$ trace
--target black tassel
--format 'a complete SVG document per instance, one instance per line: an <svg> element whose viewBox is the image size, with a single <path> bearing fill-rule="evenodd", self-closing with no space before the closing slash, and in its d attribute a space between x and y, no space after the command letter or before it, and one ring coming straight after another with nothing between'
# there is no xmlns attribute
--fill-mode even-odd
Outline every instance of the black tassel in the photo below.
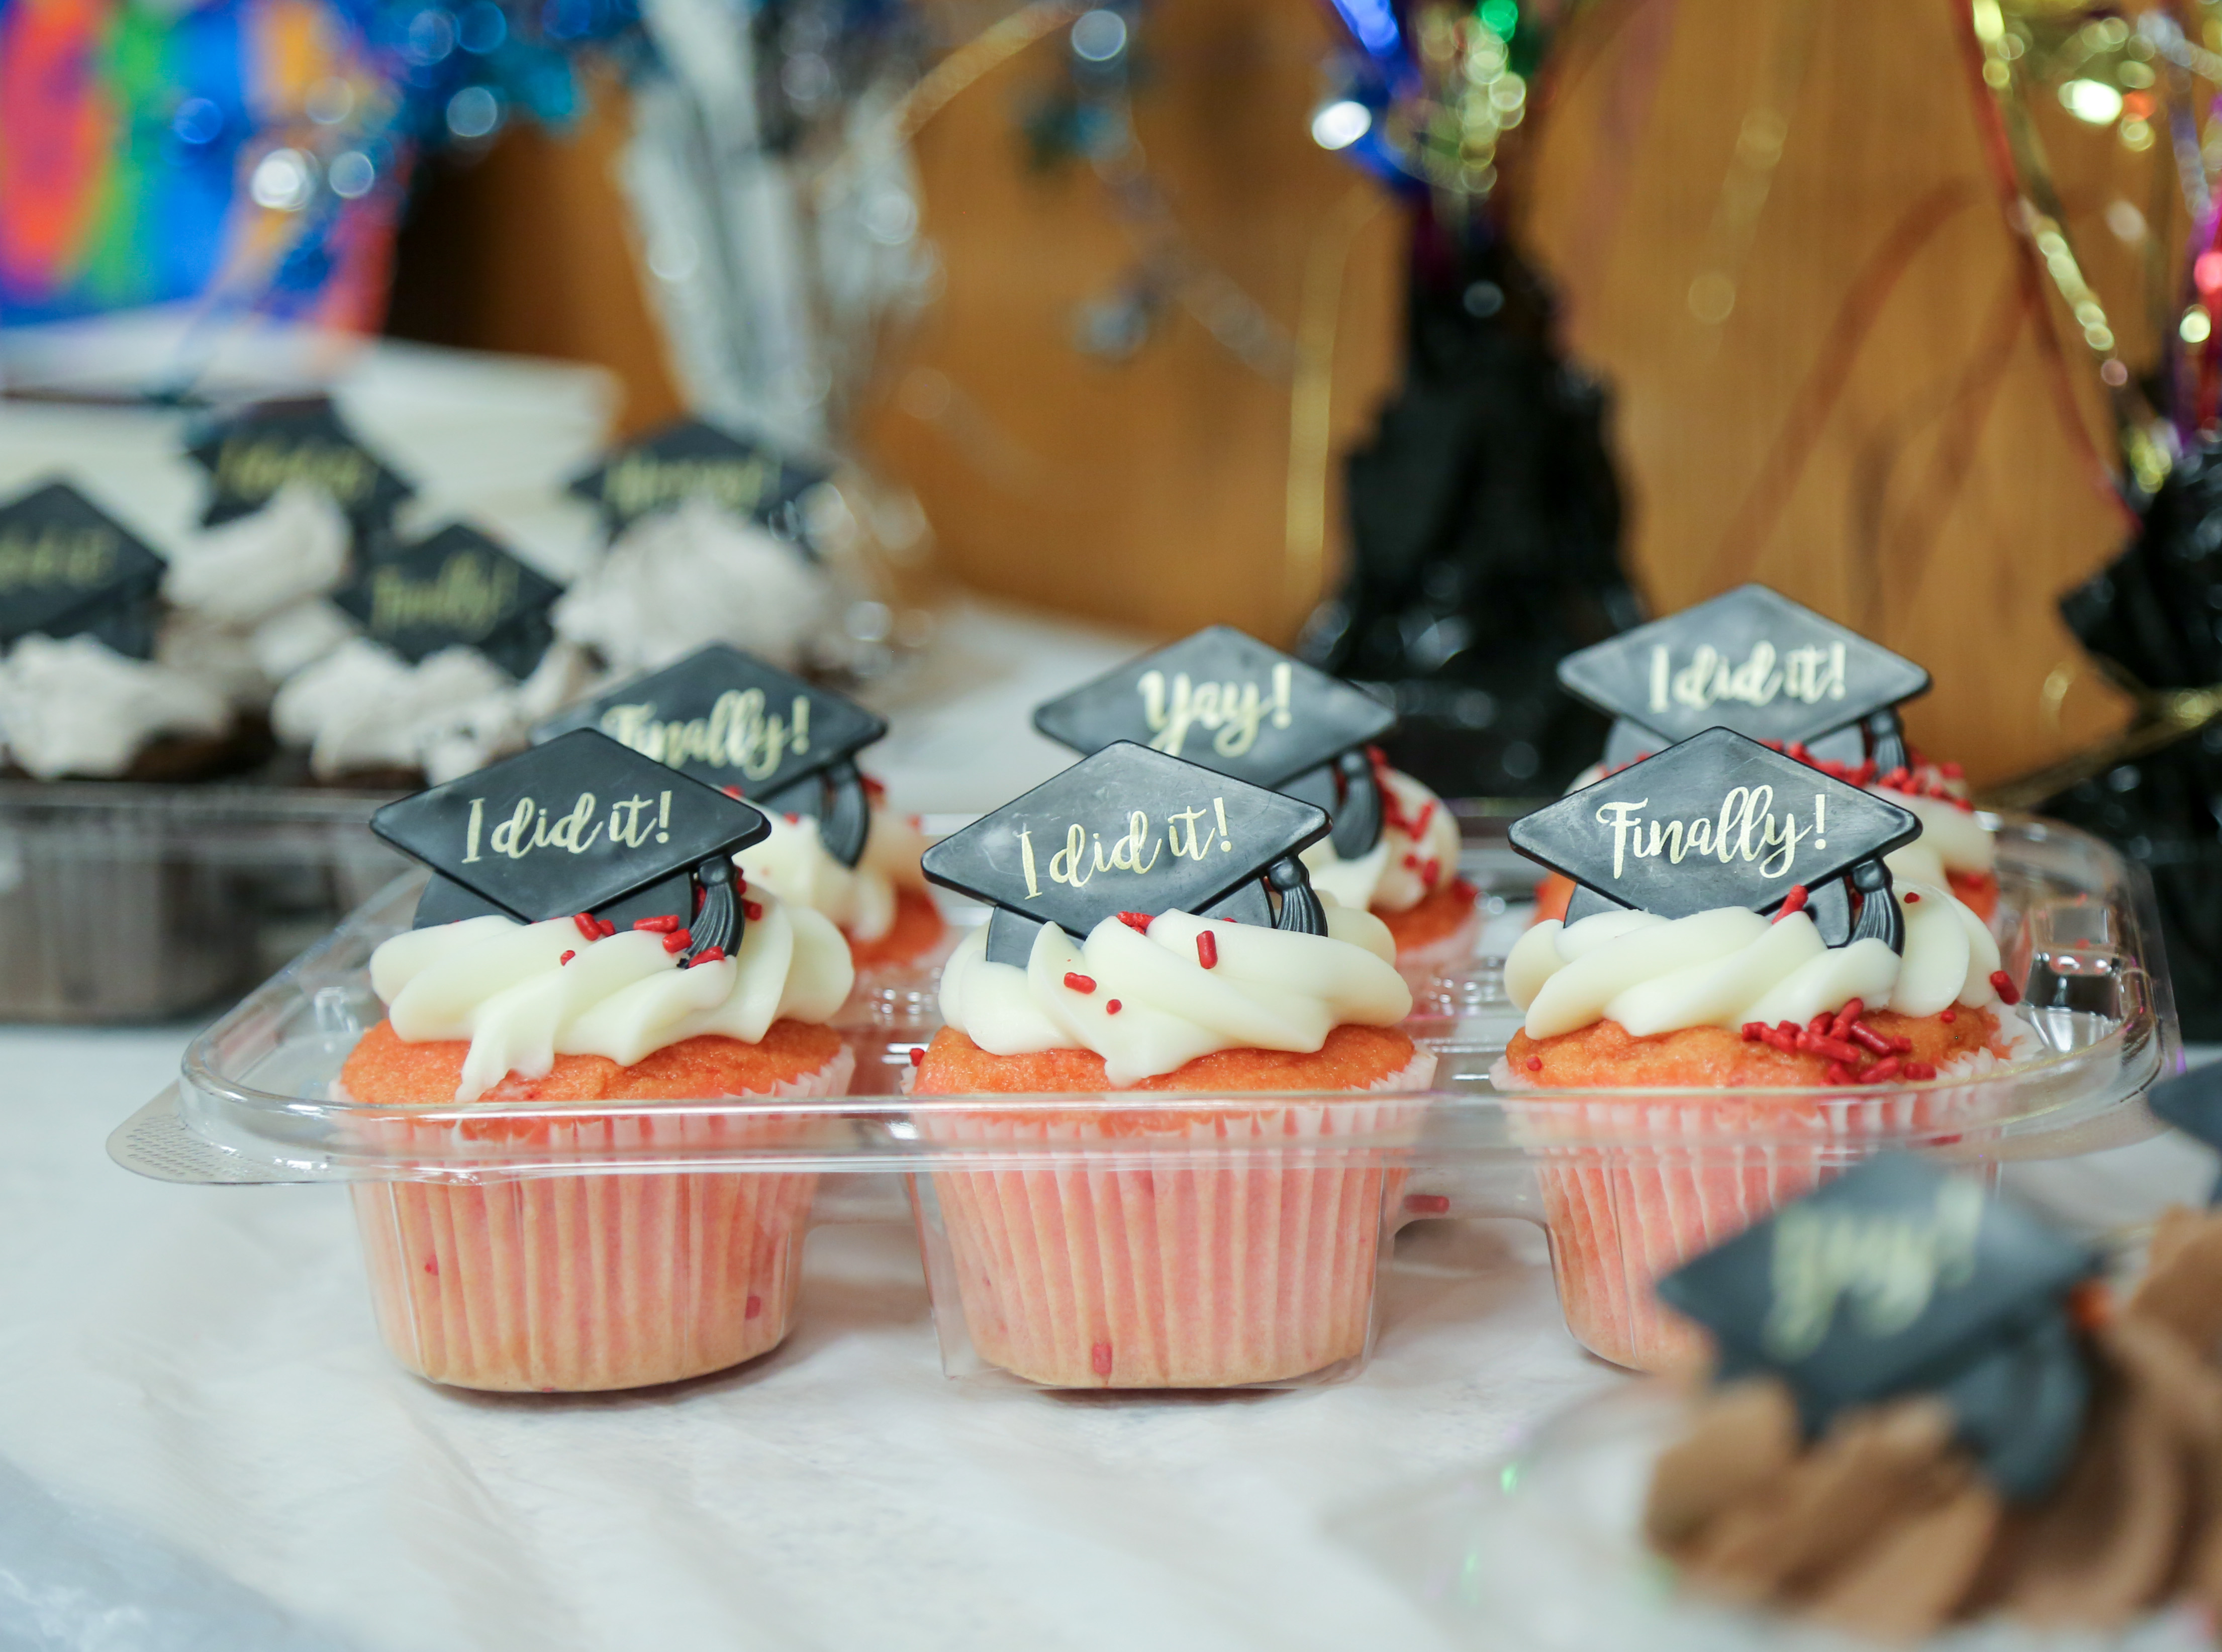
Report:
<svg viewBox="0 0 2222 1652"><path fill-rule="evenodd" d="M844 758L830 766L824 773L826 802L819 821L820 841L829 854L844 864L852 868L860 861L869 828L869 804L859 772L852 760Z"/></svg>
<svg viewBox="0 0 2222 1652"><path fill-rule="evenodd" d="M1911 766L1901 721L1894 709L1886 708L1871 714L1863 724L1868 738L1870 753L1878 774L1887 774L1895 769Z"/></svg>
<svg viewBox="0 0 2222 1652"><path fill-rule="evenodd" d="M1835 948L1848 944L1853 934L1852 908L1849 887L1843 877L1836 877L1811 891L1804 910L1816 927L1825 945Z"/></svg>
<svg viewBox="0 0 2222 1652"><path fill-rule="evenodd" d="M1905 939L1903 914L1895 897L1891 874L1880 857L1856 863L1848 875L1853 889L1861 896L1859 914L1852 933L1852 940L1872 938L1883 940L1893 952L1903 954Z"/></svg>
<svg viewBox="0 0 2222 1652"><path fill-rule="evenodd" d="M694 879L702 897L694 920L688 927L692 941L684 956L687 964L712 948L721 949L726 958L736 956L746 922L736 892L732 862L721 854L705 860L695 870Z"/></svg>
<svg viewBox="0 0 2222 1652"><path fill-rule="evenodd" d="M1324 936L1328 933L1323 908L1309 883L1308 871L1300 859L1292 855L1274 861L1265 874L1271 888L1280 895L1280 907L1275 927L1277 930Z"/></svg>
<svg viewBox="0 0 2222 1652"><path fill-rule="evenodd" d="M1330 840L1338 856L1345 861L1357 859L1371 851L1380 839L1384 822L1384 808L1378 784L1367 753L1360 748L1343 752L1335 765L1345 783L1343 795L1335 812Z"/></svg>

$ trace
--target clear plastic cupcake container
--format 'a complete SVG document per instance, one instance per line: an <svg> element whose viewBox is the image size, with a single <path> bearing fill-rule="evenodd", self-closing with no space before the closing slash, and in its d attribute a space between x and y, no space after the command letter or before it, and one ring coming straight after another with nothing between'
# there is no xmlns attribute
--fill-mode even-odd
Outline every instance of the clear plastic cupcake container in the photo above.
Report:
<svg viewBox="0 0 2222 1652"><path fill-rule="evenodd" d="M148 1021L171 1018L245 992L393 876L403 863L363 829L382 797L330 790L216 783L196 785L0 781L0 1020L47 1022Z"/></svg>
<svg viewBox="0 0 2222 1652"><path fill-rule="evenodd" d="M1286 1387L1347 1379L1364 1371L1377 1328L1379 1278L1398 1228L1415 1219L1521 1216L1546 1227L1570 1331L1606 1360L1645 1366L1672 1358L1680 1337L1651 1304L1656 1275L1865 1156L1888 1147L1941 1153L1988 1178L2006 1160L2062 1156L2151 1133L2141 1093L2179 1063L2164 965L2144 880L2093 839L2037 821L2002 821L2000 934L2042 1052L1983 1077L1867 1090L1498 1092L1489 1077L1517 1021L1490 955L1445 976L1406 1025L1422 1052L1409 1076L1427 1087L1336 1094L1124 1094L906 1097L901 1081L938 1024L929 983L852 1004L841 1030L857 1065L845 1093L661 1103L359 1105L336 1088L345 1056L383 1013L368 983L371 950L409 922L422 875L399 879L192 1044L178 1084L116 1133L110 1151L128 1166L174 1181L333 1181L354 1186L381 1326L404 1365L457 1385L570 1390L664 1380L754 1358L812 1309L794 1261L809 1223L907 1219L915 1225L947 1373L1063 1388ZM1483 889L1482 949L1499 952L1518 932L1534 871L1505 848L1500 824L1471 816L1463 871Z"/></svg>

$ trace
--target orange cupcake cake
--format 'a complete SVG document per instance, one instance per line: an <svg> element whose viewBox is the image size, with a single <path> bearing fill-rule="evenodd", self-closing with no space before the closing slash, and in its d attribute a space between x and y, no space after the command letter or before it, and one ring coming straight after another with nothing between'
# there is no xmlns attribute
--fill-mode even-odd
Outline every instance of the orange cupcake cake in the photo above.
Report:
<svg viewBox="0 0 2222 1652"><path fill-rule="evenodd" d="M1328 908L1328 935L1316 937L1171 913L1104 920L1083 943L1045 926L1026 968L987 961L984 934L960 945L943 977L944 1028L922 1054L914 1096L1099 1094L1104 1105L1050 1110L922 1106L914 1115L929 1140L1070 1147L1079 1159L1036 1169L937 1171L932 1180L974 1347L983 1360L1035 1382L1063 1387L1204 1387L1288 1381L1354 1360L1366 1347L1383 1213L1391 1206L1402 1174L1380 1153L1356 1164L1321 1151L1409 1134L1434 1062L1395 1027L1410 1008L1385 927L1367 914ZM1120 1106L1111 1095L1273 1093L1257 1109ZM1289 1092L1345 1092L1346 1100L1291 1102ZM1228 1139L1258 1145L1236 1160L1227 1157Z"/></svg>
<svg viewBox="0 0 2222 1652"><path fill-rule="evenodd" d="M340 1075L346 1097L368 1107L440 1107L447 1116L410 1121L407 1136L430 1157L491 1140L544 1146L550 1160L613 1150L694 1152L784 1137L791 1121L707 1116L656 1104L731 1097L798 1097L844 1094L854 1058L826 1022L848 995L852 971L841 936L817 913L750 890L747 922L732 958L705 952L682 964L676 920L651 920L625 932L588 916L527 925L498 914L428 927L389 939L373 954L372 983L390 1013L360 1041ZM461 1387L583 1391L667 1382L725 1368L775 1347L789 1326L813 1176L756 1172L522 1176L355 1184L355 1194L381 1329L393 1354L420 1375ZM518 1102L542 1105L528 1116L470 1109Z"/></svg>

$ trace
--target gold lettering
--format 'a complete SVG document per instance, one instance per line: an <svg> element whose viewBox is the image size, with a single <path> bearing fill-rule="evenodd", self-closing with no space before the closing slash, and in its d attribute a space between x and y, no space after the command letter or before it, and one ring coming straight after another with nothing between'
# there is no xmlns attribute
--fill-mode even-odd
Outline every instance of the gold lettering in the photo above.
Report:
<svg viewBox="0 0 2222 1652"><path fill-rule="evenodd" d="M1775 1358L1790 1361L1809 1356L1824 1341L1841 1303L1848 1303L1856 1327L1866 1335L1882 1338L1905 1331L1928 1309L1937 1291L1959 1288L1971 1278L1983 1208L1982 1192L1969 1183L1955 1180L1939 1188L1930 1212L1882 1214L1795 1205L1778 1213L1770 1264L1773 1298L1761 1332L1764 1347Z"/></svg>
<svg viewBox="0 0 2222 1652"><path fill-rule="evenodd" d="M1050 870L1051 879L1077 889L1084 888L1091 874L1083 870L1083 857L1087 846L1088 834L1081 825L1075 823L1069 826L1066 845L1051 857Z"/></svg>
<svg viewBox="0 0 2222 1652"><path fill-rule="evenodd" d="M490 845L494 851L515 859L522 858L531 847L524 834L535 818L536 808L533 801L529 796L519 800L511 817L495 826L490 837Z"/></svg>
<svg viewBox="0 0 2222 1652"><path fill-rule="evenodd" d="M517 598L520 570L512 563L465 550L449 557L432 581L412 580L400 568L384 566L372 574L370 629L374 636L392 636L406 630L428 626L448 630L471 638L482 638L502 620Z"/></svg>
<svg viewBox="0 0 2222 1652"><path fill-rule="evenodd" d="M618 516L628 518L696 498L706 499L731 513L744 515L758 509L776 478L776 466L766 455L706 458L668 458L636 451L625 455L606 470L602 482L603 501Z"/></svg>
<svg viewBox="0 0 2222 1652"><path fill-rule="evenodd" d="M51 587L91 589L112 576L121 548L120 536L106 528L94 527L68 529L47 525L29 531L19 528L0 531L0 593Z"/></svg>
<svg viewBox="0 0 2222 1652"><path fill-rule="evenodd" d="M244 499L267 499L288 481L304 481L324 490L344 506L367 503L376 479L376 467L368 455L354 448L323 443L292 444L273 439L236 437L227 439L219 449L215 476L219 490Z"/></svg>

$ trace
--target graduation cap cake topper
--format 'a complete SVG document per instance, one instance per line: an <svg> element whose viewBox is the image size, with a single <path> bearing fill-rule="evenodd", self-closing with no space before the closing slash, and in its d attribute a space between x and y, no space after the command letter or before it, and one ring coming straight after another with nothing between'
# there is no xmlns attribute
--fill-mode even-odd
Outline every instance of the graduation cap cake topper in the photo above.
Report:
<svg viewBox="0 0 2222 1652"><path fill-rule="evenodd" d="M359 528L383 523L415 489L348 428L328 399L320 397L264 402L245 408L208 428L186 450L210 475L213 491L202 518L204 525L215 526L259 510L287 482L305 482L325 492Z"/></svg>
<svg viewBox="0 0 2222 1652"><path fill-rule="evenodd" d="M1368 694L1230 626L1216 625L1128 663L1037 708L1033 719L1039 732L1084 754L1128 739L1262 787L1302 797L1330 812L1337 855L1352 859L1370 851L1380 836L1384 809L1365 747L1394 727L1395 713Z"/></svg>
<svg viewBox="0 0 2222 1652"><path fill-rule="evenodd" d="M1314 934L1326 933L1325 916L1298 853L1328 832L1328 815L1309 804L1127 741L1089 756L1019 799L927 849L920 862L927 879L992 905L987 954L991 961L1026 964L1040 925L1051 922L1083 939L1106 917L1174 910Z"/></svg>
<svg viewBox="0 0 2222 1652"><path fill-rule="evenodd" d="M474 647L502 669L521 679L530 675L554 638L549 613L562 588L524 562L492 537L470 525L450 524L421 541L373 555L334 601L361 624L369 637L415 663L445 647Z"/></svg>
<svg viewBox="0 0 2222 1652"><path fill-rule="evenodd" d="M2055 1231L2028 1212L1924 1159L1899 1153L1874 1158L1660 1280L1659 1299L1702 1324L1716 1341L1721 1380L1769 1371L1790 1385L1808 1434L1818 1434L1840 1410L1918 1391L1938 1393L1954 1409L1962 1437L2009 1497L2031 1498L2049 1487L2065 1467L2076 1442L2090 1383L2068 1316L2068 1293L2100 1270L2099 1253Z"/></svg>
<svg viewBox="0 0 2222 1652"><path fill-rule="evenodd" d="M572 915L612 924L674 918L688 960L716 948L729 955L738 947L745 922L735 885L732 856L769 835L761 811L669 769L591 730L580 730L379 810L370 822L376 835L430 867L436 875L417 909L416 927L495 912L532 923Z"/></svg>
<svg viewBox="0 0 2222 1652"><path fill-rule="evenodd" d="M1517 820L1509 833L1514 848L1580 884L1567 910L1567 922L1615 906L1676 919L1720 907L1742 907L1763 913L1778 908L1798 889L1830 945L1872 936L1902 952L1903 920L1882 856L1919 835L1919 819L1903 807L1724 729L1715 728L1625 769ZM1855 926L1851 920L1851 891L1861 896Z"/></svg>
<svg viewBox="0 0 2222 1652"><path fill-rule="evenodd" d="M1924 669L1763 586L1754 583L1568 656L1559 663L1559 681L1570 693L1617 719L1605 758L1613 767L1715 725L1781 746L1823 744L1821 754L1855 764L1871 756L1884 773L1907 762L1897 705L1927 692L1931 682Z"/></svg>
<svg viewBox="0 0 2222 1652"><path fill-rule="evenodd" d="M801 538L794 507L800 496L827 476L824 468L800 462L694 418L680 419L619 449L568 483L568 492L597 506L611 538L643 518L700 498L737 516L753 518Z"/></svg>
<svg viewBox="0 0 2222 1652"><path fill-rule="evenodd" d="M55 480L35 486L0 507L0 644L10 644L32 632L59 638L88 633L125 656L149 658L154 645L154 601L166 565L157 554L67 482Z"/></svg>
<svg viewBox="0 0 2222 1652"><path fill-rule="evenodd" d="M827 852L853 868L863 852L869 828L869 799L853 757L887 732L886 720L850 700L724 644L710 644L664 669L629 682L543 725L533 738L543 740L574 727L593 727L631 749L713 787L730 788L769 813L807 814L816 819Z"/></svg>

